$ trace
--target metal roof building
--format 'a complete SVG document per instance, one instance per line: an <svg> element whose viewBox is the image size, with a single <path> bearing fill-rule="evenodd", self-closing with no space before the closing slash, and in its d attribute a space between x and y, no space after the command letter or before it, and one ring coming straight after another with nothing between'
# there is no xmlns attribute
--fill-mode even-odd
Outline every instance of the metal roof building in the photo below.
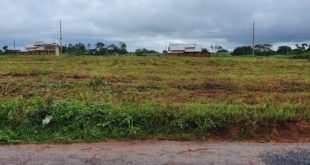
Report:
<svg viewBox="0 0 310 165"><path fill-rule="evenodd" d="M202 46L198 44L170 44L168 49L168 53L171 54L176 54L193 53L201 53L202 51Z"/></svg>

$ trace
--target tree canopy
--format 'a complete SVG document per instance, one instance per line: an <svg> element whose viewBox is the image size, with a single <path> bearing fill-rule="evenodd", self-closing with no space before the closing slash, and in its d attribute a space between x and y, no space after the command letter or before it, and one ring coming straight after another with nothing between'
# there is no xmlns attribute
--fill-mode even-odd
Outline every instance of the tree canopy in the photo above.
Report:
<svg viewBox="0 0 310 165"><path fill-rule="evenodd" d="M126 43L122 42L119 43L119 45L111 44L106 46L106 44L102 42L99 42L95 44L95 48L92 49L90 44L85 45L84 43L80 43L74 44L71 43L65 46L63 46L63 53L70 55L107 55L120 54L124 54L128 53Z"/></svg>
<svg viewBox="0 0 310 165"><path fill-rule="evenodd" d="M292 52L292 48L288 46L280 46L279 48L278 46L277 54L283 55L287 55L291 53Z"/></svg>
<svg viewBox="0 0 310 165"><path fill-rule="evenodd" d="M151 54L158 54L160 53L154 50L149 50L145 48L140 48L136 50L135 53L136 55L141 56Z"/></svg>
<svg viewBox="0 0 310 165"><path fill-rule="evenodd" d="M234 56L237 56L248 55L252 54L253 50L251 46L241 46L243 47L239 47L235 48L231 54Z"/></svg>

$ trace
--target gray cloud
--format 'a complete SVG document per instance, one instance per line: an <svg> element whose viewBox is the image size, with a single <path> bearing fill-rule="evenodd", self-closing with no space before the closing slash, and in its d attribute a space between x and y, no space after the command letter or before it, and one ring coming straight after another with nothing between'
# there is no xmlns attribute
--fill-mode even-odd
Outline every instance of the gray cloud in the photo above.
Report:
<svg viewBox="0 0 310 165"><path fill-rule="evenodd" d="M310 22L308 21L310 1L306 0L259 0L255 1L249 0L221 0L217 1L205 0L115 0L25 0L1 0L0 5L0 13L2 20L0 28L0 45L12 45L12 40L16 39L18 44L21 45L38 40L53 42L58 42L58 28L59 20L63 19L64 37L65 43L74 42L89 42L94 43L98 41L112 42L125 41L131 50L141 47L145 47L161 51L168 44L174 42L195 42L203 44L206 47L212 44L220 44L230 49L238 45L250 45L251 41L251 24L254 19L257 26L257 43L275 43L273 44L301 42L310 40Z"/></svg>

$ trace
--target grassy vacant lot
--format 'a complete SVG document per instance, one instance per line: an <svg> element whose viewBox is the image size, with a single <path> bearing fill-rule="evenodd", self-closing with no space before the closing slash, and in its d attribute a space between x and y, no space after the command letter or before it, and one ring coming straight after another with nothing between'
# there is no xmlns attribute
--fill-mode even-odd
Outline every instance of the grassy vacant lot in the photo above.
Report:
<svg viewBox="0 0 310 165"><path fill-rule="evenodd" d="M0 56L0 142L8 143L21 142L37 142L50 141L67 142L85 140L98 140L114 138L154 138L177 139L206 139L216 135L227 138L255 138L259 136L270 138L281 136L284 131L295 127L300 132L309 135L310 107L310 60L293 60L282 57L263 58L259 57L226 57L204 58L178 57L139 57L133 56L111 57L93 57L13 56ZM52 117L50 123L43 125L42 120L48 116Z"/></svg>

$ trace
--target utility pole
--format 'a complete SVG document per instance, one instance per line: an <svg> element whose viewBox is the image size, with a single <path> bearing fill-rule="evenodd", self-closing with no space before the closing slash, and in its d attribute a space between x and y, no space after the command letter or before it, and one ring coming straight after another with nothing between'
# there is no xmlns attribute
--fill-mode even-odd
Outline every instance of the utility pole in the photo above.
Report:
<svg viewBox="0 0 310 165"><path fill-rule="evenodd" d="M253 37L252 35L253 39L252 37L253 41L252 39L252 45L253 51L252 55L255 56L255 23L253 20Z"/></svg>
<svg viewBox="0 0 310 165"><path fill-rule="evenodd" d="M62 31L62 22L60 19L60 55L62 55L62 38L63 40Z"/></svg>

